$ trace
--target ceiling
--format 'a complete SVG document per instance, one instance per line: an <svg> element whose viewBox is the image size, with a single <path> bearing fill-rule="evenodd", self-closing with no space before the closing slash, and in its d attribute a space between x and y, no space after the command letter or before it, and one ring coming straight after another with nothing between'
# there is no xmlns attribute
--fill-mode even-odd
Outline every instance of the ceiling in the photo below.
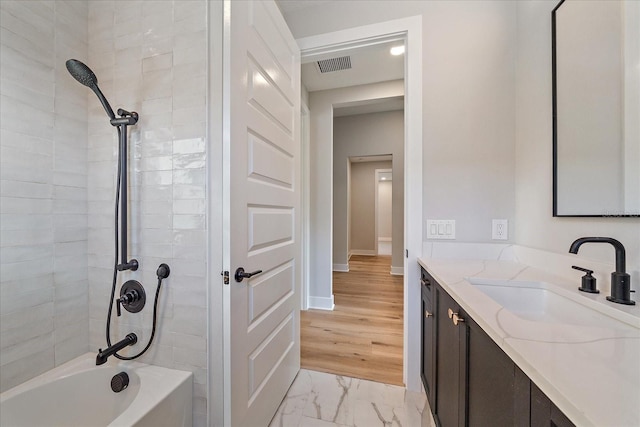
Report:
<svg viewBox="0 0 640 427"><path fill-rule="evenodd" d="M301 74L303 83L309 92L368 84L400 79L404 79L404 55L392 56L389 51L391 47L401 45L400 41L396 41L372 45L365 47L337 53L336 57L350 56L351 69L321 73L315 60L302 64Z"/></svg>
<svg viewBox="0 0 640 427"><path fill-rule="evenodd" d="M275 0L280 9L284 16L285 15L294 12L300 11L300 10L322 6L332 3L335 0Z"/></svg>
<svg viewBox="0 0 640 427"><path fill-rule="evenodd" d="M394 41L380 41L364 47L359 47L342 50L334 55L335 58L349 56L351 68L337 71L321 73L317 63L318 60L332 59L331 55L325 54L308 59L302 59L301 74L302 85L310 92L348 87L404 79L404 55L394 56L390 54L391 47L402 45L402 41L396 40ZM341 106L334 109L334 117L387 111L402 110L404 106L404 97L394 97ZM287 14L308 10L310 14L316 8L328 5L336 0L275 0L286 19Z"/></svg>

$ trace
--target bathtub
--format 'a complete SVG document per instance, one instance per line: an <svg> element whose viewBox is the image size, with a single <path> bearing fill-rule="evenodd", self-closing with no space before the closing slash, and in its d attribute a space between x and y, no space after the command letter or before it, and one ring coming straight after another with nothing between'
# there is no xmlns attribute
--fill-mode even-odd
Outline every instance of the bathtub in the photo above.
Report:
<svg viewBox="0 0 640 427"><path fill-rule="evenodd" d="M0 394L0 426L5 427L66 426L86 427L91 426L134 426L138 427L155 426L192 426L192 373L111 358L102 366L95 366L95 353L88 353ZM113 376L124 371L129 375L129 386L119 393L112 392L111 383Z"/></svg>

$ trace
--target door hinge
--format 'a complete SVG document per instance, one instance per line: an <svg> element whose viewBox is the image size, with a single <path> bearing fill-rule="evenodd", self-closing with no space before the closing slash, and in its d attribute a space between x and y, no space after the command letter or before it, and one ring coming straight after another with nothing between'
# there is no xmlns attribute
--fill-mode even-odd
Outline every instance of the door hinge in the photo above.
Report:
<svg viewBox="0 0 640 427"><path fill-rule="evenodd" d="M409 257L408 254L408 249L405 249L405 257L408 258Z"/></svg>
<svg viewBox="0 0 640 427"><path fill-rule="evenodd" d="M229 285L229 271L225 271L221 272L221 274L223 277L223 282L225 285Z"/></svg>

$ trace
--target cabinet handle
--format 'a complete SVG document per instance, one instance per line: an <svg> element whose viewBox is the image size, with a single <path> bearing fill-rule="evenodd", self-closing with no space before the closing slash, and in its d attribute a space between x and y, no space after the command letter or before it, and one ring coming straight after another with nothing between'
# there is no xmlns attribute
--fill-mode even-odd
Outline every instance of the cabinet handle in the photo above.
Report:
<svg viewBox="0 0 640 427"><path fill-rule="evenodd" d="M453 323L453 324L457 326L460 323L466 321L456 312L454 312L450 307L447 312L449 318L452 319Z"/></svg>
<svg viewBox="0 0 640 427"><path fill-rule="evenodd" d="M426 310L425 311L425 318L428 318L433 316L433 314Z"/></svg>
<svg viewBox="0 0 640 427"><path fill-rule="evenodd" d="M459 316L458 313L453 313L452 319L454 325L458 326L459 323L464 322L465 322L465 319Z"/></svg>
<svg viewBox="0 0 640 427"><path fill-rule="evenodd" d="M421 278L421 285L424 286L428 286L430 285L430 281L427 279Z"/></svg>

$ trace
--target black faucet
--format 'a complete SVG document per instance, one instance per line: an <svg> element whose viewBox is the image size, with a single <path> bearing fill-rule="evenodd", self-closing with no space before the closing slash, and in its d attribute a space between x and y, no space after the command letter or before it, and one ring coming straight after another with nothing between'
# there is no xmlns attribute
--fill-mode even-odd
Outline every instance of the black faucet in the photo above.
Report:
<svg viewBox="0 0 640 427"><path fill-rule="evenodd" d="M573 254L577 254L580 246L585 243L608 243L614 246L615 250L615 257L616 271L611 273L611 295L606 297L607 300L617 303L629 305L635 305L635 301L630 299L630 293L635 291L630 290L630 275L626 273L625 249L622 243L615 239L606 237L585 237L575 240L570 247L569 252Z"/></svg>
<svg viewBox="0 0 640 427"><path fill-rule="evenodd" d="M137 341L137 337L135 333L128 333L124 339L116 343L104 350L100 349L96 357L96 365L101 365L106 363L107 359L114 354L124 348L128 346L134 345Z"/></svg>

